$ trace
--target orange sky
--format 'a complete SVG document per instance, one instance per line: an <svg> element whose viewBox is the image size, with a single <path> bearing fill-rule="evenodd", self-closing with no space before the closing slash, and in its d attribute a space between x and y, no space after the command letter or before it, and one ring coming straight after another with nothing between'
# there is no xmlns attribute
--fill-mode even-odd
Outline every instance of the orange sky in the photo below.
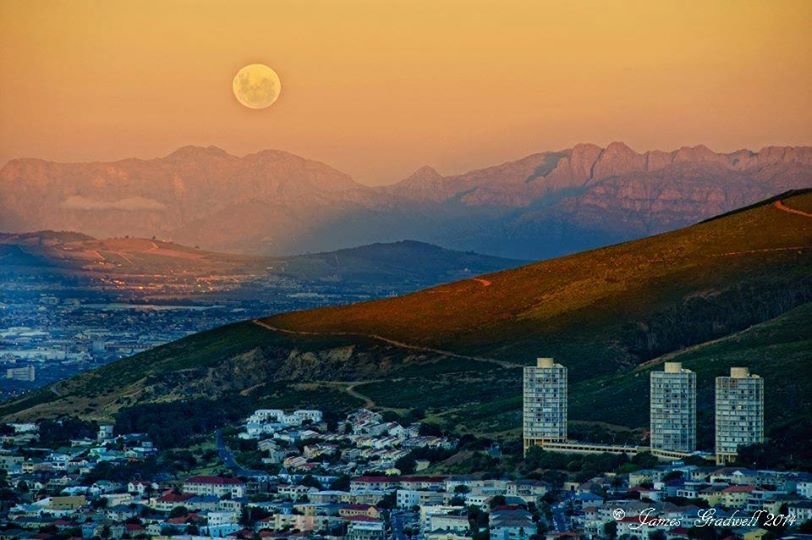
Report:
<svg viewBox="0 0 812 540"><path fill-rule="evenodd" d="M0 4L0 163L22 155L67 161L159 156L185 144L218 145L237 155L265 148L279 148L330 163L366 183L389 183L428 163L450 174L581 142L622 140L639 150L703 143L718 151L775 144L812 144L812 1L596 1L592 2L392 0L347 1L265 0L56 1L2 0ZM280 74L283 95L269 110L255 111L240 106L231 93L231 78L242 65L255 62L267 63Z"/></svg>

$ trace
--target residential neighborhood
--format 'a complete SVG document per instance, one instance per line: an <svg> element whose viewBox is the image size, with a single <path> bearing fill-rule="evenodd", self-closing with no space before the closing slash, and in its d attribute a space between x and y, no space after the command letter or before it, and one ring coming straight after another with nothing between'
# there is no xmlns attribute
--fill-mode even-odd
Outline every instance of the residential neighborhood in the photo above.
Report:
<svg viewBox="0 0 812 540"><path fill-rule="evenodd" d="M95 436L71 440L62 449L43 446L60 426L37 423L6 424L0 463L5 494L0 538L323 538L357 540L506 540L604 538L697 538L712 537L757 540L778 536L807 538L812 521L812 474L798 471L761 470L677 460L668 463L642 454L612 470L578 481L573 474L547 474L551 462L565 455L533 447L524 461L535 460L531 474L496 475L483 471L470 474L433 474L431 459L414 456L452 456L461 442L451 437L425 434L419 422L403 425L369 409L357 409L338 421L327 421L320 410L257 409L206 455L235 465L205 474L169 474L149 468L160 451L143 433L118 433L113 425L100 425ZM256 446L262 456L257 470L236 462L249 455L231 447L242 441Z"/></svg>

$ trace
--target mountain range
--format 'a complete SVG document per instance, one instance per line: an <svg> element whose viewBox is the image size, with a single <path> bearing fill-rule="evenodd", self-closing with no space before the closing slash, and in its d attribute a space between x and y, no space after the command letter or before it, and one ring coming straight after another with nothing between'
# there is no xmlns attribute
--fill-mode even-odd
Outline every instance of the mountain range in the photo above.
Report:
<svg viewBox="0 0 812 540"><path fill-rule="evenodd" d="M199 399L202 410L216 409L218 404L283 407L296 406L343 408L365 404L403 411L420 409L431 420L456 431L515 437L520 425L521 368L540 356L552 356L569 368L570 419L640 429L646 426L648 372L668 360L680 361L698 373L700 433L712 434L713 379L737 364L764 377L767 430L807 418L812 405L812 370L809 363L812 326L812 190L790 193L669 233L450 283L395 298L284 314L238 323L189 337L60 382L0 407L0 418L25 419L74 415L91 419L109 419L140 406L171 413L173 403Z"/></svg>
<svg viewBox="0 0 812 540"><path fill-rule="evenodd" d="M526 259L542 259L672 230L738 208L787 190L812 186L812 147L767 147L757 152L716 153L704 146L686 147L670 152L654 151L639 153L619 141L604 147L583 143L566 150L533 154L524 158L454 176L444 176L427 166L392 186L367 187L328 165L272 149L237 158L216 147L185 147L157 160L128 159L107 163L55 163L32 158L9 161L0 172L0 231L19 232L47 229L75 231L99 237L124 236L155 237L209 250L276 255L332 250L371 243L413 239L452 248Z"/></svg>

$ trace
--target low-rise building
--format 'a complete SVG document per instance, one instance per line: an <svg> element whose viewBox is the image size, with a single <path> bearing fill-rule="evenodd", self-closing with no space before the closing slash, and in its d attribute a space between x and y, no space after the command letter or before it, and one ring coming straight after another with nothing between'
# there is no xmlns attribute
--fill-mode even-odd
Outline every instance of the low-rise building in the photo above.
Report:
<svg viewBox="0 0 812 540"><path fill-rule="evenodd" d="M245 496L246 486L245 482L237 478L229 477L207 476L194 476L186 479L183 485L183 491L187 493L199 495L214 495L222 497L227 495L231 497L238 498Z"/></svg>

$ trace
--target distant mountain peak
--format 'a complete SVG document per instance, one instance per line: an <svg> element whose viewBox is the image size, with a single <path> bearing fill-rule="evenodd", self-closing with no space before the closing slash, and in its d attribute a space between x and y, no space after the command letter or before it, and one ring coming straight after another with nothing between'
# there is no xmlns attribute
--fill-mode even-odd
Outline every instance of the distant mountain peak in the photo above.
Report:
<svg viewBox="0 0 812 540"><path fill-rule="evenodd" d="M165 159L195 159L203 157L218 157L237 158L223 149L213 145L205 146L187 145L177 149L165 157Z"/></svg>
<svg viewBox="0 0 812 540"><path fill-rule="evenodd" d="M606 146L605 153L615 154L628 155L632 154L639 155L629 146L625 142L621 141L613 141Z"/></svg>
<svg viewBox="0 0 812 540"><path fill-rule="evenodd" d="M424 165L411 174L405 181L410 182L418 182L442 180L443 176L434 168L428 165Z"/></svg>
<svg viewBox="0 0 812 540"><path fill-rule="evenodd" d="M409 176L403 180L393 185L386 188L400 196L411 199L428 200L434 200L439 201L445 198L447 194L444 188L444 182L445 178L434 168L426 165L419 168Z"/></svg>

